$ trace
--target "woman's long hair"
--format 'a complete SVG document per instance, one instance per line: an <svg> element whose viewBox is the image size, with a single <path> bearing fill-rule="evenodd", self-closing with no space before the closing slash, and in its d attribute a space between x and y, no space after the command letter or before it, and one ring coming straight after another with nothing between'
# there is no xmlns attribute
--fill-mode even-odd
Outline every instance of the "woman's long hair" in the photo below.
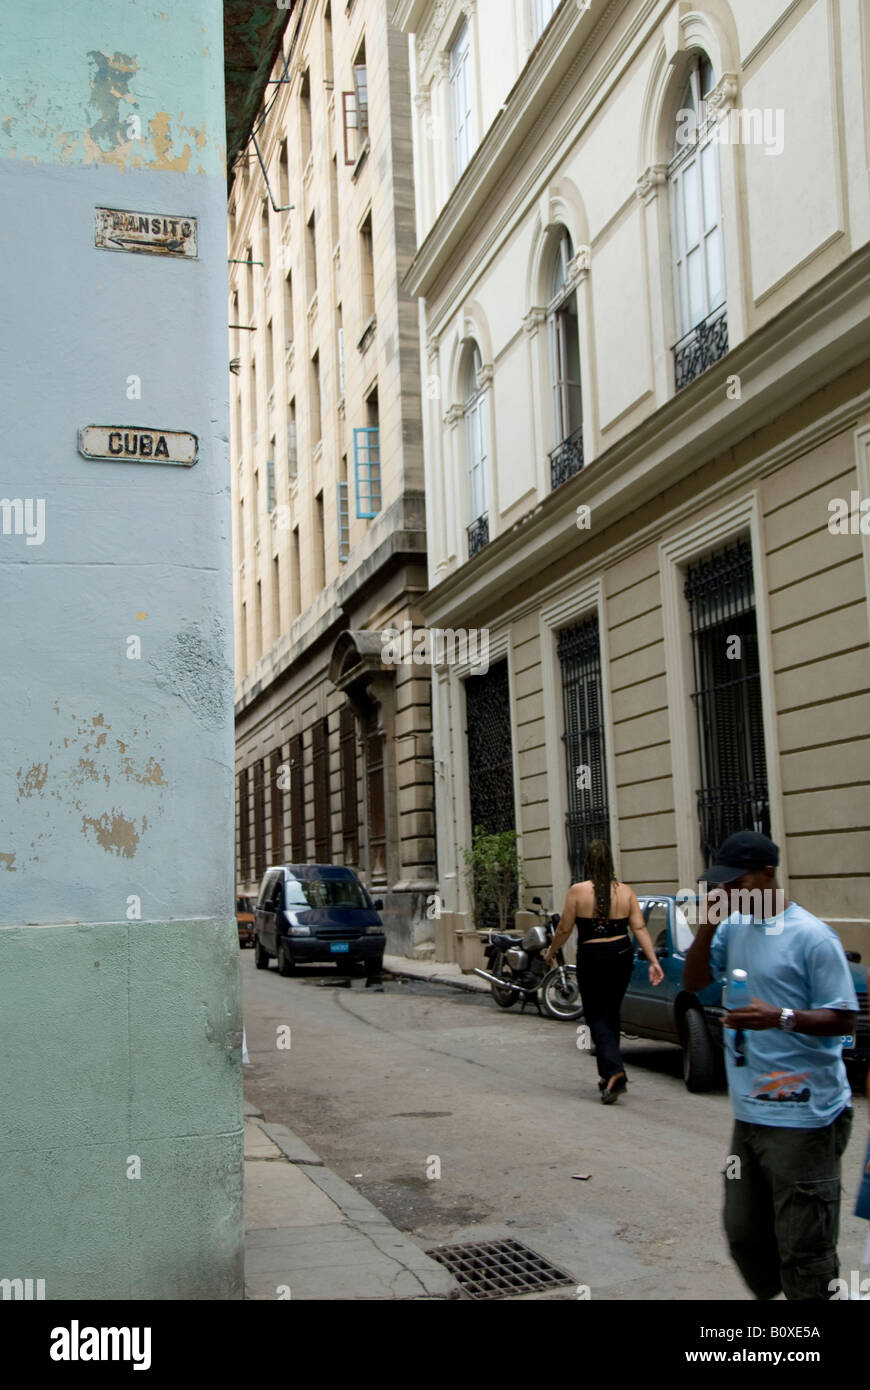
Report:
<svg viewBox="0 0 870 1390"><path fill-rule="evenodd" d="M595 839L589 843L586 855L584 869L585 877L593 883L595 895L596 917L604 919L609 917L610 909L611 887L615 877L614 863L610 849L606 842L600 839Z"/></svg>

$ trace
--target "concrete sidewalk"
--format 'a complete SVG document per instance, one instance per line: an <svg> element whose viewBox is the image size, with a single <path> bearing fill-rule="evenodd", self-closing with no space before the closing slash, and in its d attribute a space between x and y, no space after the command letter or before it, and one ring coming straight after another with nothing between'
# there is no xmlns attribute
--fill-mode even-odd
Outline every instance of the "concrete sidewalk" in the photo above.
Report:
<svg viewBox="0 0 870 1390"><path fill-rule="evenodd" d="M245 1206L246 1230L245 1293L247 1299L359 1300L448 1299L458 1296L458 1286L448 1271L397 1230L372 1204L326 1167L314 1152L284 1126L267 1122L253 1106L245 1102Z"/></svg>
<svg viewBox="0 0 870 1390"><path fill-rule="evenodd" d="M463 974L458 964L421 961L400 956L384 955L384 967L389 973L397 977L420 979L474 992L488 993L491 988L490 984L479 976L472 974Z"/></svg>

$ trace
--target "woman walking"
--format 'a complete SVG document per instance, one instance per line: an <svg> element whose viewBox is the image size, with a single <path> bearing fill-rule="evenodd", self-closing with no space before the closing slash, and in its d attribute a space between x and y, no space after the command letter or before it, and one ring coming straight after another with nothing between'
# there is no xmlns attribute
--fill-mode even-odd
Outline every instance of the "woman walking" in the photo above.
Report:
<svg viewBox="0 0 870 1390"><path fill-rule="evenodd" d="M650 984L657 985L664 979L634 889L616 879L610 848L599 838L589 844L584 867L585 881L573 885L569 890L561 919L544 962L549 966L574 929L578 929L577 974L585 1018L595 1044L602 1104L613 1104L628 1085L619 1048L621 1004L632 973L633 951L628 929L633 931L648 961Z"/></svg>

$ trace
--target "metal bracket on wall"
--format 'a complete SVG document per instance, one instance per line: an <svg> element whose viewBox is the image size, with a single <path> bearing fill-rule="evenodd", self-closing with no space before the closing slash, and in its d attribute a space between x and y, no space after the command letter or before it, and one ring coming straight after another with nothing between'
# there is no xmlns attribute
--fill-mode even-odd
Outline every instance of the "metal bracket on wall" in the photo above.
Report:
<svg viewBox="0 0 870 1390"><path fill-rule="evenodd" d="M263 175L272 207L275 212L294 211L294 205L280 206L276 203L267 172L256 137L256 134L252 131L251 137Z"/></svg>

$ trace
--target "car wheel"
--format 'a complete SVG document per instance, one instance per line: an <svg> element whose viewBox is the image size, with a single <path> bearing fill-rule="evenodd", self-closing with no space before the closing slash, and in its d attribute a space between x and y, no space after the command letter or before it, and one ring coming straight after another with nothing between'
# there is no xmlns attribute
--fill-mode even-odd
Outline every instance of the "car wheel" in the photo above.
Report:
<svg viewBox="0 0 870 1390"><path fill-rule="evenodd" d="M278 943L277 954L278 974L285 977L295 974L296 967L287 949L285 942L279 939Z"/></svg>
<svg viewBox="0 0 870 1390"><path fill-rule="evenodd" d="M715 1083L716 1061L715 1049L704 1016L699 1009L692 1007L685 1012L682 1025L683 1071L684 1082L690 1092L697 1093L709 1091Z"/></svg>
<svg viewBox="0 0 870 1390"><path fill-rule="evenodd" d="M267 970L269 967L270 958L260 943L259 938L255 938L254 943L254 955L256 968L260 970Z"/></svg>

